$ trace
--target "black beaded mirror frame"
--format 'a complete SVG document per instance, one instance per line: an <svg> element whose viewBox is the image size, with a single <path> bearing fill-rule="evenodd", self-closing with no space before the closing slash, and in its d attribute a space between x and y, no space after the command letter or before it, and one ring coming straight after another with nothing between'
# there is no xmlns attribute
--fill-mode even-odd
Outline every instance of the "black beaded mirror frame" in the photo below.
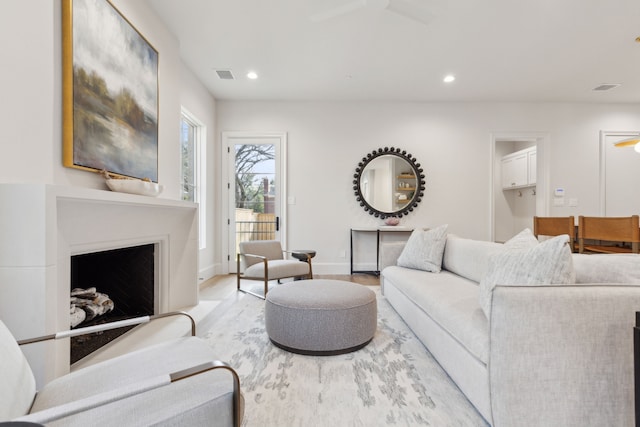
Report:
<svg viewBox="0 0 640 427"><path fill-rule="evenodd" d="M388 147L384 147L367 154L367 157L363 157L361 162L359 162L354 175L353 188L356 199L364 210L377 218L400 217L406 215L416 207L424 195L425 185L425 176L421 167L420 163L417 163L417 159L400 148ZM392 212L383 212L378 210L369 204L363 196L360 183L363 172L368 164L375 159L385 155L393 155L401 158L409 163L416 177L416 190L413 196L404 207Z"/></svg>

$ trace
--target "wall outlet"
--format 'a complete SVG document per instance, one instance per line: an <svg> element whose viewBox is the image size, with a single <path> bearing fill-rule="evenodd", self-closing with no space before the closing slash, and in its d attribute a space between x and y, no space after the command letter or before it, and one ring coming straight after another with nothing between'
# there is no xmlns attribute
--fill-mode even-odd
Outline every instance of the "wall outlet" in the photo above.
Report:
<svg viewBox="0 0 640 427"><path fill-rule="evenodd" d="M578 199L576 198L569 198L568 201L568 206L571 207L577 207L578 205Z"/></svg>
<svg viewBox="0 0 640 427"><path fill-rule="evenodd" d="M564 201L565 203L564 197L555 197L553 200L553 206L560 207L558 206L563 206L565 205Z"/></svg>

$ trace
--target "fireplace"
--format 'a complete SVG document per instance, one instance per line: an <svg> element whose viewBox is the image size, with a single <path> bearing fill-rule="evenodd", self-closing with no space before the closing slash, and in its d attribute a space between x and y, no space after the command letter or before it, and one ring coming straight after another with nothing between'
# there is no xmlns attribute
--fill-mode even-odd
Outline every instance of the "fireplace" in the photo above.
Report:
<svg viewBox="0 0 640 427"><path fill-rule="evenodd" d="M156 314L157 303L155 298L156 268L155 243L76 255L71 257L71 307L75 313L82 314L76 320L83 320L79 323L72 321L71 327L81 327L101 324L143 316ZM125 333L134 326L71 338L70 347L70 364L74 363Z"/></svg>
<svg viewBox="0 0 640 427"><path fill-rule="evenodd" d="M153 297L156 315L186 308L198 304L198 204L177 200L149 197L84 188L41 184L6 184L0 184L0 300L0 317L18 340L68 330L70 323L71 256L151 244L154 248L156 282ZM68 338L24 346L23 350L35 375L38 388L75 368L98 358L112 346L105 346L71 366Z"/></svg>

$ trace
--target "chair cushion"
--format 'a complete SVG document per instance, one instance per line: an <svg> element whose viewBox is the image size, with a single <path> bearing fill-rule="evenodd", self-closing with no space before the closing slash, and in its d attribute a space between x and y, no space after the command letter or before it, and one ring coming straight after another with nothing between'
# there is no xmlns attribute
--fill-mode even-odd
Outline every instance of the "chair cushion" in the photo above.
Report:
<svg viewBox="0 0 640 427"><path fill-rule="evenodd" d="M240 254L251 254L263 256L270 260L284 259L282 247L279 241L269 240L267 241L248 241L239 243L239 250ZM253 257L243 257L245 266L248 267L258 263L262 263L261 259Z"/></svg>
<svg viewBox="0 0 640 427"><path fill-rule="evenodd" d="M2 379L0 382L0 421L5 421L27 414L34 398L36 391L35 379L28 363L14 337L1 320L0 323L0 359L2 366Z"/></svg>
<svg viewBox="0 0 640 427"><path fill-rule="evenodd" d="M309 273L309 264L298 260L272 260L268 262L268 269L269 275L268 280L273 280L290 277L308 275ZM264 263L260 262L245 269L244 273L244 277L251 278L264 278Z"/></svg>

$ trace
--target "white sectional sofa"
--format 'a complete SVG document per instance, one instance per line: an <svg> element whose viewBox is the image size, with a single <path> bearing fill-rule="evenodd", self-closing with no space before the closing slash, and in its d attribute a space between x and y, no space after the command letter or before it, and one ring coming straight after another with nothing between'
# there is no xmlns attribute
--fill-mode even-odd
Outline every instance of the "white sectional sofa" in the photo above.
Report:
<svg viewBox="0 0 640 427"><path fill-rule="evenodd" d="M404 246L398 242L383 244L381 250L381 282L383 294L486 420L494 426L634 426L633 351L633 329L636 310L640 311L640 257L636 255L568 255L575 273L576 284L534 286L520 286L516 283L502 283L495 287L490 304L489 320L481 307L479 283L487 273L490 257L511 249L502 244L461 238L450 235L446 237L441 272L437 273L396 266L396 261Z"/></svg>

